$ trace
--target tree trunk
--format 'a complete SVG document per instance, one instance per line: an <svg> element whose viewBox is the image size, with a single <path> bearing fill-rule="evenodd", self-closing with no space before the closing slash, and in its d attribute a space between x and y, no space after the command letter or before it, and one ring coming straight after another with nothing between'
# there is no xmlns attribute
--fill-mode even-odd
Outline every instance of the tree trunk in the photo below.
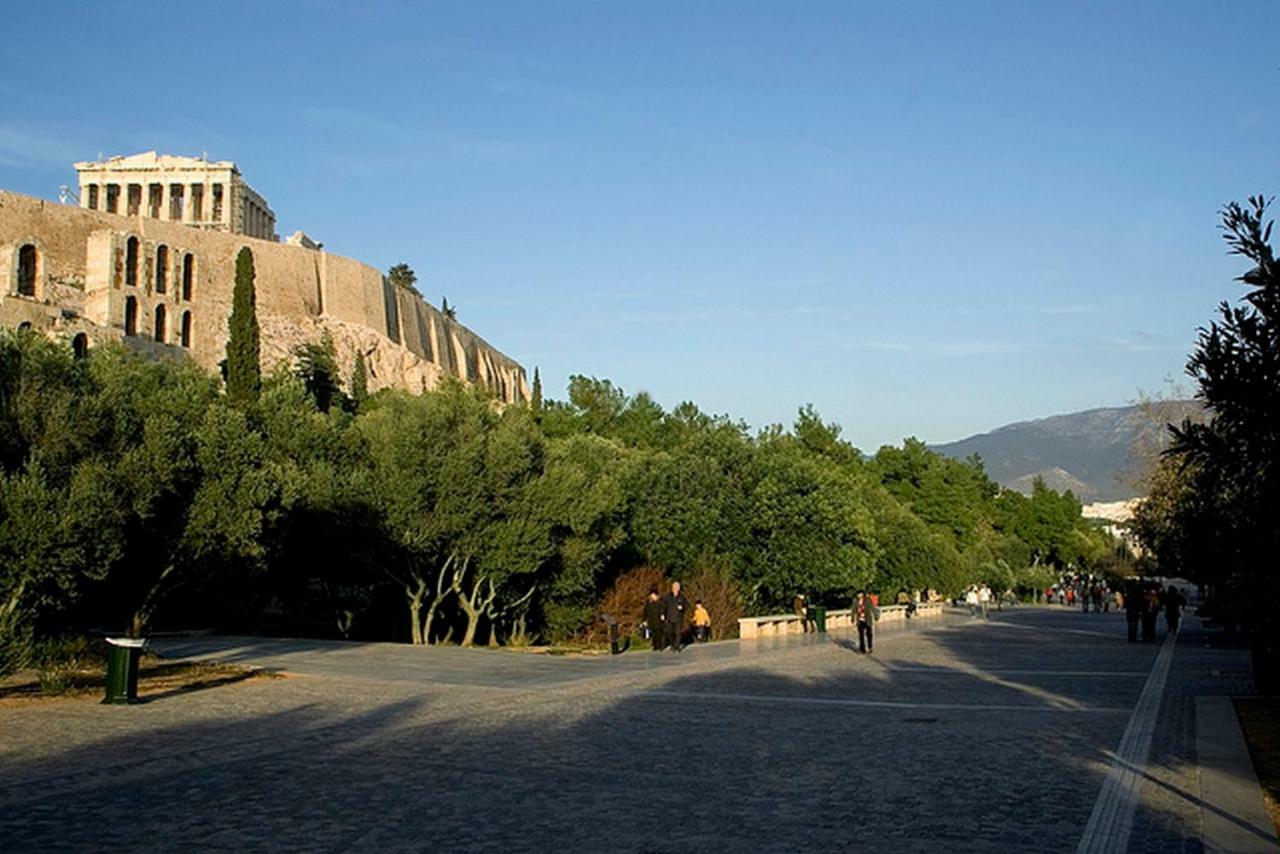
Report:
<svg viewBox="0 0 1280 854"><path fill-rule="evenodd" d="M494 596L494 585L489 581L489 594L487 599L481 601L480 595L481 587L486 581L485 575L477 575L473 580L472 588L469 593L464 594L462 588L464 578L469 565L469 559L465 559L453 574L451 589L458 595L459 603L466 618L466 625L460 646L469 647L473 645L478 625L478 618L492 603Z"/></svg>
<svg viewBox="0 0 1280 854"><path fill-rule="evenodd" d="M469 647L473 645L478 622L479 610L475 605L473 600L466 597L459 597L460 604L466 617L466 625L460 646ZM473 587L473 597L475 591Z"/></svg>
<svg viewBox="0 0 1280 854"><path fill-rule="evenodd" d="M410 613L412 644L417 645L424 645L424 640L421 616L423 601L427 585L424 579L415 574L412 584L406 584L404 589Z"/></svg>
<svg viewBox="0 0 1280 854"><path fill-rule="evenodd" d="M455 557L450 556L441 568L436 577L436 591L434 597L428 602L425 614L423 632L424 642L430 644L432 640L432 632L435 616L446 595L451 591L444 586Z"/></svg>
<svg viewBox="0 0 1280 854"><path fill-rule="evenodd" d="M488 644L491 649L499 646L498 631L502 616L508 613L515 613L511 623L511 631L508 638L525 636L524 626L528 608L528 604L537 588L536 582L531 585L528 592L515 601L500 607L494 594L492 583L490 587L490 595L485 610L485 615L489 622L489 633Z"/></svg>
<svg viewBox="0 0 1280 854"><path fill-rule="evenodd" d="M176 570L176 562L170 562L161 573L144 598L142 603L132 616L127 636L133 638L140 638L154 613L162 590L168 577Z"/></svg>

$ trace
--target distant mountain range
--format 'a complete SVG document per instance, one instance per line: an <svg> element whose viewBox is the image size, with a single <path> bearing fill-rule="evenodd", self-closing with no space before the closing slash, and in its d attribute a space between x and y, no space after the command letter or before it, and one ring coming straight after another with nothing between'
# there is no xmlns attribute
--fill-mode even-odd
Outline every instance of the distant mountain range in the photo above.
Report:
<svg viewBox="0 0 1280 854"><path fill-rule="evenodd" d="M1048 487L1060 491L1069 489L1085 503L1116 501L1136 497L1139 491L1130 481L1134 470L1130 451L1160 432L1149 415L1144 416L1140 405L1114 408L1101 408L1011 424L955 442L931 446L937 452L955 458L966 458L979 453L991 478L1005 487L1029 493L1035 478L1040 476ZM1183 400L1160 403L1162 418L1176 422L1201 410L1195 401Z"/></svg>

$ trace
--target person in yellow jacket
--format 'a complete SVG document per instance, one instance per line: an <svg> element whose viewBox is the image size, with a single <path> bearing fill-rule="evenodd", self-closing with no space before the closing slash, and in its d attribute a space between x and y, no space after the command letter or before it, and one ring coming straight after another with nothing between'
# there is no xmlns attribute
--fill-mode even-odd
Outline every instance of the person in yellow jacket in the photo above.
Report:
<svg viewBox="0 0 1280 854"><path fill-rule="evenodd" d="M710 632L710 616L700 599L695 601L693 617L693 622L695 633L695 641L700 642L705 642L709 640Z"/></svg>

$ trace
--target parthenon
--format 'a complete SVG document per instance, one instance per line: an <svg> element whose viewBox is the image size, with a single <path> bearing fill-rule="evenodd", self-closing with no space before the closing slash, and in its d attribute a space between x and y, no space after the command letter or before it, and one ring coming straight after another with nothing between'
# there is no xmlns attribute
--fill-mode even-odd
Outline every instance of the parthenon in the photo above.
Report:
<svg viewBox="0 0 1280 854"><path fill-rule="evenodd" d="M269 240L278 240L275 230L276 218L265 199L245 181L234 162L182 156L162 155L150 151L129 156L117 156L98 162L85 161L74 164L79 176L80 205L85 208L130 216L141 216Z"/></svg>

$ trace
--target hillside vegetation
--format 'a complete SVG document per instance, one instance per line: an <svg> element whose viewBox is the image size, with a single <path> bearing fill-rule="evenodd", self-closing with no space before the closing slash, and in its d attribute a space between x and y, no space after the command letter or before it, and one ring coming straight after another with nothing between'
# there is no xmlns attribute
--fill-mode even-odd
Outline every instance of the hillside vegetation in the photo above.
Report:
<svg viewBox="0 0 1280 854"><path fill-rule="evenodd" d="M337 375L332 354L316 344L299 352L295 370L264 377L257 392L232 399L217 378L182 363L149 360L106 346L78 360L71 349L27 332L0 335L0 653L11 668L41 639L98 628L142 634L158 628L210 627L436 643L521 643L585 635L598 620L600 603L623 575L641 567L718 595L720 630L732 629L735 613L786 609L798 590L840 603L858 586L882 592L929 587L950 594L979 579L999 588L1042 586L1058 568L1101 569L1118 559L1110 539L1081 520L1077 499L1037 486L1029 497L998 487L976 460L952 461L914 440L866 458L811 409L803 408L791 428L770 427L752 435L739 421L705 413L689 402L666 412L645 394L629 396L605 380L573 377L566 400L501 407L475 390L451 383L421 396L386 390L368 398Z"/></svg>

